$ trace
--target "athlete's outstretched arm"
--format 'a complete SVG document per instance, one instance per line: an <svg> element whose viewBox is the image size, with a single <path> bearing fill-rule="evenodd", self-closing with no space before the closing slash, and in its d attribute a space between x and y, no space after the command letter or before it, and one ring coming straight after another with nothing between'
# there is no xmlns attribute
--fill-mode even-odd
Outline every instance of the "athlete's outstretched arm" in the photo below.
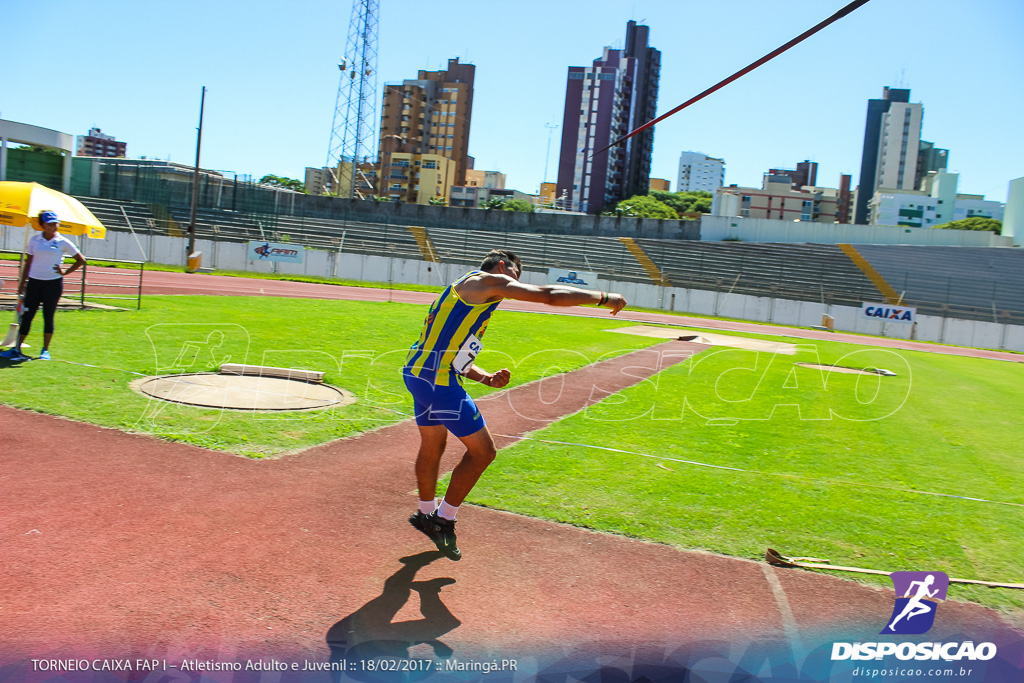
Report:
<svg viewBox="0 0 1024 683"><path fill-rule="evenodd" d="M476 294L487 302L504 298L558 306L596 305L611 309L613 316L628 305L622 294L582 289L565 285L534 285L523 283L505 275L495 274L488 274L479 278L474 282L468 280L465 284L468 294Z"/></svg>

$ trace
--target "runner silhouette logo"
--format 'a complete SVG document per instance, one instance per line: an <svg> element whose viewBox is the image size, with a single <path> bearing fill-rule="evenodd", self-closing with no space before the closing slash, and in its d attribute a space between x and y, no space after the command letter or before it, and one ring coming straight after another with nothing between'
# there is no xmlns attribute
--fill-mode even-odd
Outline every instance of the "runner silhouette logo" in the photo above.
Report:
<svg viewBox="0 0 1024 683"><path fill-rule="evenodd" d="M924 634L933 627L938 601L946 599L949 579L945 573L937 571L931 572L894 572L890 574L895 589L896 597L892 614L881 634Z"/></svg>

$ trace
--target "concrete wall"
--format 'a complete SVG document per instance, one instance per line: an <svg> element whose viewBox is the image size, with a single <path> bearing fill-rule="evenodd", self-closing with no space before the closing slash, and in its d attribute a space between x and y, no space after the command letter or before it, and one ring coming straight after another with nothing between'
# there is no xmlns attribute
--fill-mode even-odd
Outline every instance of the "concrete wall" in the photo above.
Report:
<svg viewBox="0 0 1024 683"><path fill-rule="evenodd" d="M704 241L721 241L727 239L738 239L745 242L803 242L825 244L849 243L854 244L909 244L934 246L1007 247L1013 246L1013 239L989 232L906 227L827 224L708 215L701 218L700 239Z"/></svg>
<svg viewBox="0 0 1024 683"><path fill-rule="evenodd" d="M916 325L868 319L863 316L859 307L829 306L814 302L805 302L599 279L594 288L622 293L631 306L804 327L820 325L823 314L833 315L836 330L903 339L1024 352L1024 327L921 315ZM249 260L247 244L197 240L197 250L203 252L203 265L218 269L349 278L373 282L445 285L465 272L465 267L457 264L436 264L415 260L306 249L301 265ZM139 245L130 233L109 231L105 240L74 238L88 259L111 258L139 261ZM186 239L161 236L143 236L139 239L153 262L184 266ZM22 250L25 229L0 227L0 249ZM532 284L547 284L546 270L524 272L523 281Z"/></svg>

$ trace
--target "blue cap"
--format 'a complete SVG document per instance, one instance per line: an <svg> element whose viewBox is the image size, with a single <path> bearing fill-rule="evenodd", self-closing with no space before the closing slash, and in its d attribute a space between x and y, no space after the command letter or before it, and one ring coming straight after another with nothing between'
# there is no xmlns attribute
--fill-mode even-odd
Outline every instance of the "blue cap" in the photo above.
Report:
<svg viewBox="0 0 1024 683"><path fill-rule="evenodd" d="M42 211L39 216L39 220L40 224L51 223L59 223L60 221L56 213L52 211Z"/></svg>

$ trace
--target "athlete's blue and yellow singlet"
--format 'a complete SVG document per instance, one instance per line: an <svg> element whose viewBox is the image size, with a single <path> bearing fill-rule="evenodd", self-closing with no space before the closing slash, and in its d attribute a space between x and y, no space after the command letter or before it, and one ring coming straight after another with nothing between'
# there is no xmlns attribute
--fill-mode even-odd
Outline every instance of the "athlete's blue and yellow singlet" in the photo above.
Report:
<svg viewBox="0 0 1024 683"><path fill-rule="evenodd" d="M481 304L470 304L463 301L454 289L471 276L483 274L479 269L466 274L448 286L431 305L419 339L411 348L405 364L405 371L440 387L461 383L461 378L451 367L459 350L471 335L482 338L490 316L501 301Z"/></svg>

